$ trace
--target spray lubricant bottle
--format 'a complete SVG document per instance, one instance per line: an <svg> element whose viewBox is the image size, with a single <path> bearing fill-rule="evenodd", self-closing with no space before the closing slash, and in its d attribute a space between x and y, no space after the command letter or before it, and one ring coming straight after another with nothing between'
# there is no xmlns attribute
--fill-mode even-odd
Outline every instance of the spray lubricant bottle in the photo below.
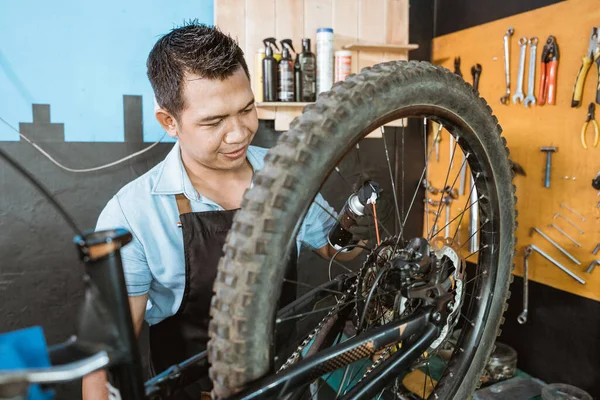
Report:
<svg viewBox="0 0 600 400"><path fill-rule="evenodd" d="M306 102L314 102L316 99L316 59L315 54L311 52L311 44L310 39L307 38L302 40L302 53L299 54L299 59L302 77L302 92L301 101Z"/></svg>
<svg viewBox="0 0 600 400"><path fill-rule="evenodd" d="M276 39L271 37L263 40L265 47L265 56L262 61L263 81L263 101L268 102L273 102L277 101L277 79L278 65L277 61L273 56L273 46L279 50Z"/></svg>
<svg viewBox="0 0 600 400"><path fill-rule="evenodd" d="M378 183L374 181L366 181L360 189L349 197L338 217L337 222L332 228L329 233L328 238L330 244L334 249L339 250L347 246L356 244L360 241L355 239L348 229L357 224L357 219L365 215L365 209L368 204L376 203L381 193L381 189Z"/></svg>
<svg viewBox="0 0 600 400"><path fill-rule="evenodd" d="M294 63L290 54L290 50L295 52L291 39L285 39L280 42L282 47L282 57L279 62L278 69L279 84L278 87L278 100L284 102L290 102L294 101Z"/></svg>

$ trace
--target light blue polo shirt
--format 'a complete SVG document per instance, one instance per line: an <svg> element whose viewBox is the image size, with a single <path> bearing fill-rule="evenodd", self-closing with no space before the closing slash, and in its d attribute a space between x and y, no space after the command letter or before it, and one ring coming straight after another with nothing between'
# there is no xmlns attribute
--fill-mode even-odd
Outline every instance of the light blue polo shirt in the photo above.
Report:
<svg viewBox="0 0 600 400"><path fill-rule="evenodd" d="M133 240L121 250L127 290L130 296L149 294L145 319L151 326L176 313L181 303L185 285L185 264L182 231L178 226L179 214L174 194L184 193L190 201L192 211L197 212L224 210L218 204L198 193L193 186L182 164L179 143L177 142L164 160L145 174L126 185L109 201L99 217L96 230L124 228L132 233ZM298 250L302 244L317 249L328 244L327 234L336 221L319 206L312 204L297 235ZM256 172L263 167L267 149L251 146L247 150L247 158ZM319 203L333 214L337 215L334 210L319 193L315 201Z"/></svg>

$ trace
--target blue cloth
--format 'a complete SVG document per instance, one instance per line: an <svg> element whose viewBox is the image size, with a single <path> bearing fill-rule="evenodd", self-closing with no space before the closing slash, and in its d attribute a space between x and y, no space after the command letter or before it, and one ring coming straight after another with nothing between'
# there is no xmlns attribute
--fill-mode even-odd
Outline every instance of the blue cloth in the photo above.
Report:
<svg viewBox="0 0 600 400"><path fill-rule="evenodd" d="M185 266L183 242L181 230L178 226L179 215L174 194L184 193L190 201L192 211L199 212L223 210L218 204L198 193L193 186L183 166L178 141L164 160L145 174L123 187L108 203L102 212L97 223L96 230L124 228L132 233L133 241L121 250L127 289L130 296L149 295L146 311L146 321L151 325L156 324L177 312L182 300L185 283ZM319 206L312 204L304 220L297 237L298 250L302 244L315 249L323 247L328 243L327 234L336 221ZM262 169L267 149L250 146L247 153L247 158L255 171ZM314 199L332 214L337 215L320 194Z"/></svg>
<svg viewBox="0 0 600 400"><path fill-rule="evenodd" d="M3 371L30 368L45 368L50 366L50 361L48 355L45 338L41 327L32 327L26 329L0 334L0 375ZM39 385L31 385L27 397L28 400L50 400L54 397L51 391L42 391Z"/></svg>

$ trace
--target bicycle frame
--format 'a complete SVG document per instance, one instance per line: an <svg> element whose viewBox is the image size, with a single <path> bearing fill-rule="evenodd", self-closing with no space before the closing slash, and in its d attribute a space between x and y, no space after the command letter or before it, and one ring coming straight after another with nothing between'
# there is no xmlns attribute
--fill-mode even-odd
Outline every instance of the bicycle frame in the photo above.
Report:
<svg viewBox="0 0 600 400"><path fill-rule="evenodd" d="M131 240L131 234L123 229L92 233L74 238L81 257L85 264L86 295L80 318L77 335L65 343L49 348L49 355L53 366L49 368L0 372L0 398L25 394L28 384L53 384L75 380L99 369L107 369L110 384L119 390L122 398L130 400L157 399L166 399L182 386L181 379L189 367L208 364L207 351L203 352L164 371L144 384L142 377L140 357L133 328L119 249ZM445 312L442 307L428 306L407 318L389 323L307 357L279 373L266 376L252 383L242 392L226 400L246 400L273 397L281 398L291 390L307 385L322 376L366 357L393 344L403 341L403 349L392 354L377 367L378 374L369 374L351 389L342 399L360 398L376 395L401 371L406 369L424 352L440 333L441 328L434 320L434 313L444 315L440 320L445 320ZM343 288L348 277L343 275L310 291L280 311L278 317L283 318L308 305L328 290Z"/></svg>

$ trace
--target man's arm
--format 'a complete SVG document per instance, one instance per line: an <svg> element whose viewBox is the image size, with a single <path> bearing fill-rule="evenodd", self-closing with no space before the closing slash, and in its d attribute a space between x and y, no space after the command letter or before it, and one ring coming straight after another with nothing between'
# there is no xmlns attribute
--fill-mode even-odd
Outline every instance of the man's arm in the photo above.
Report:
<svg viewBox="0 0 600 400"><path fill-rule="evenodd" d="M84 377L82 381L82 394L83 400L108 400L108 390L106 386L107 381L106 372L102 370L90 374ZM145 315L148 294L143 294L145 295L129 297L129 302L134 330L136 337L139 337Z"/></svg>
<svg viewBox="0 0 600 400"><path fill-rule="evenodd" d="M349 251L345 252L341 252L334 258L338 261L348 261L352 260L358 256L363 250L361 247L356 247ZM317 253L323 258L329 261L338 251L330 245L328 244L316 250ZM361 241L358 245L366 246L366 244Z"/></svg>

